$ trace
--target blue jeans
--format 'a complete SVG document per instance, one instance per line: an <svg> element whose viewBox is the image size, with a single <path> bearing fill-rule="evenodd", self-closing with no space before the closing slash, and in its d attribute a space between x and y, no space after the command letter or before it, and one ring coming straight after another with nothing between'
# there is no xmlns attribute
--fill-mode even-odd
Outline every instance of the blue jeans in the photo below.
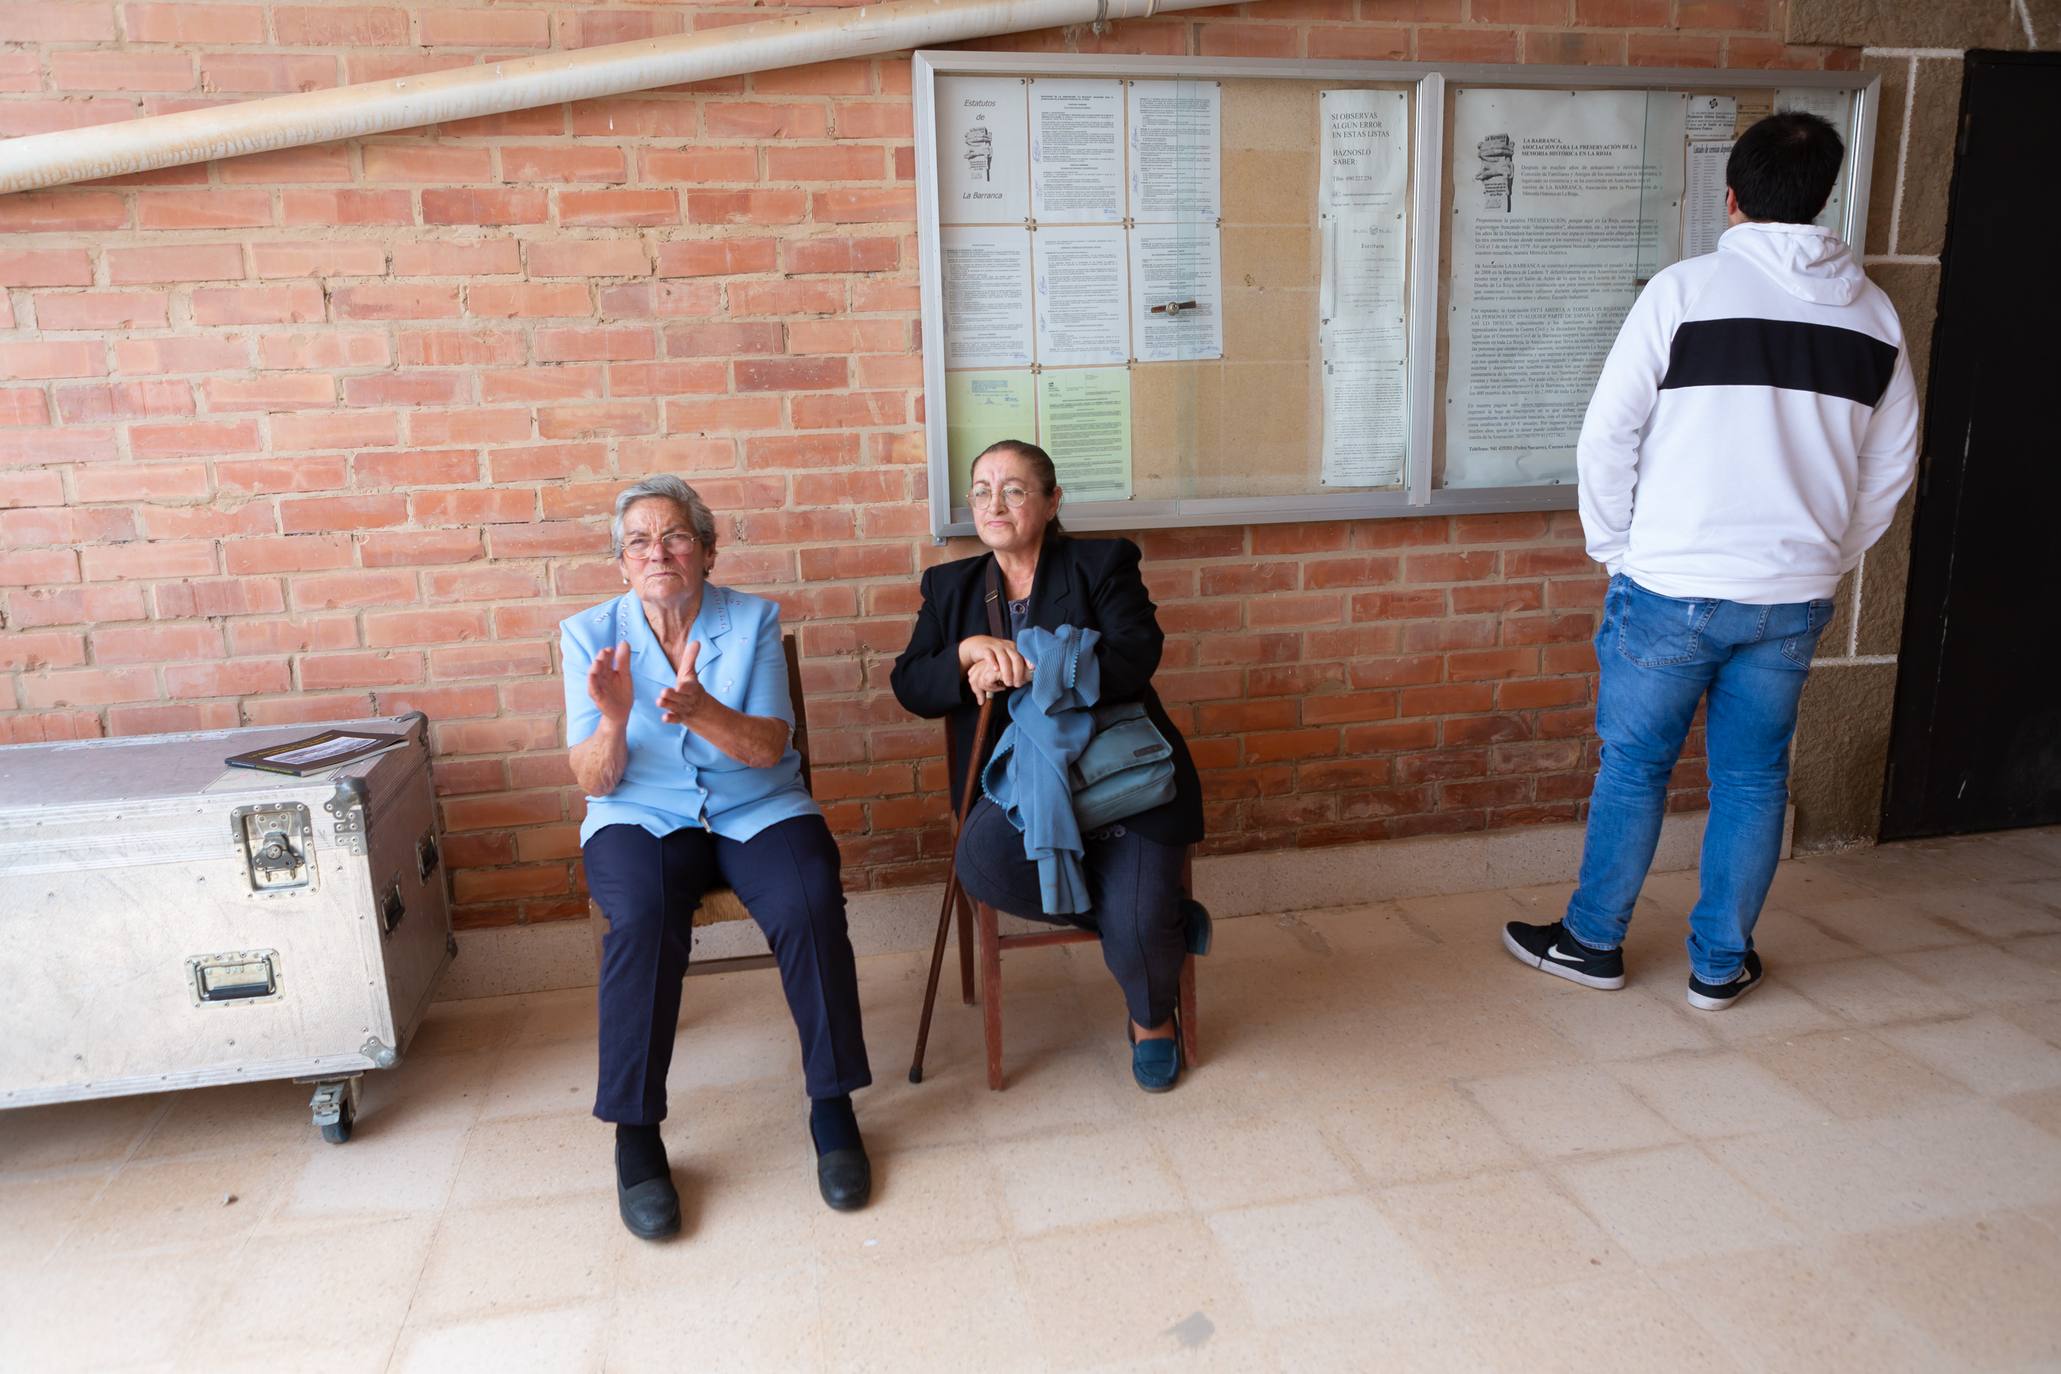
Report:
<svg viewBox="0 0 2061 1374"><path fill-rule="evenodd" d="M1565 915L1566 930L1584 945L1605 950L1620 947L1658 841L1669 780L1699 702L1708 694L1706 725L1710 809L1702 848L1699 899L1690 914L1689 957L1697 978L1720 983L1735 975L1752 945L1751 937L1779 858L1792 739L1802 690L1817 643L1832 614L1831 601L1765 605L1659 596L1618 574L1610 583L1595 646L1601 671L1596 726L1603 743L1602 761L1592 793L1579 884Z"/></svg>

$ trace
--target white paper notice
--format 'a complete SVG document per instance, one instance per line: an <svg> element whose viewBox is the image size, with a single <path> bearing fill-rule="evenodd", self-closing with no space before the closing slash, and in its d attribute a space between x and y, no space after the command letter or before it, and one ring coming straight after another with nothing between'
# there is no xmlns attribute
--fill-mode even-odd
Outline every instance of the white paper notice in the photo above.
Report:
<svg viewBox="0 0 2061 1374"><path fill-rule="evenodd" d="M945 326L945 367L950 368L993 368L1029 365L1033 360L1032 287L1029 230L1004 228L944 228L940 234Z"/></svg>
<svg viewBox="0 0 2061 1374"><path fill-rule="evenodd" d="M1072 500L1129 500L1132 494L1130 374L1127 367L1064 370L1040 373L1038 382L1039 442L1052 456L1060 486Z"/></svg>
<svg viewBox="0 0 2061 1374"><path fill-rule="evenodd" d="M1322 484L1326 486L1363 487L1393 486L1401 482L1407 451L1407 368L1402 360L1347 360L1324 363L1323 391L1324 423Z"/></svg>
<svg viewBox="0 0 2061 1374"><path fill-rule="evenodd" d="M1024 80L1016 77L939 77L936 84L938 131L936 156L939 185L941 223L1019 223L1030 217L1029 139Z"/></svg>
<svg viewBox="0 0 2061 1374"><path fill-rule="evenodd" d="M1124 190L1122 169L1124 89L1120 80L1075 80L1038 78L1030 84L1032 215L1036 220L1066 223L1116 223L1123 218Z"/></svg>
<svg viewBox="0 0 2061 1374"><path fill-rule="evenodd" d="M1731 141L1734 137L1738 105L1736 98L1722 95L1694 95L1689 100L1686 112L1686 137L1695 141Z"/></svg>
<svg viewBox="0 0 2061 1374"><path fill-rule="evenodd" d="M1219 231L1213 226L1140 224L1129 232L1132 336L1135 360L1143 362L1205 360L1223 356L1223 307L1221 287Z"/></svg>
<svg viewBox="0 0 2061 1374"><path fill-rule="evenodd" d="M1575 444L1593 387L1621 322L1645 280L1679 256L1686 103L1678 96L1629 91L1525 91L1469 87L1456 94L1454 128L1455 231L1453 238L1445 484L1449 486L1529 485L1573 481Z"/></svg>
<svg viewBox="0 0 2061 1374"><path fill-rule="evenodd" d="M1033 234L1037 359L1044 367L1122 364L1129 358L1125 236L1122 228L1068 227L1040 228Z"/></svg>
<svg viewBox="0 0 2061 1374"><path fill-rule="evenodd" d="M1215 81L1136 81L1129 85L1130 215L1136 221L1202 220L1214 224L1221 213L1221 87Z"/></svg>
<svg viewBox="0 0 2061 1374"><path fill-rule="evenodd" d="M1726 205L1726 170L1732 143L1727 142L1690 142L1687 151L1687 172L1682 204L1682 257L1687 258L1715 251L1719 238L1730 225Z"/></svg>
<svg viewBox="0 0 2061 1374"><path fill-rule="evenodd" d="M1815 114L1827 120L1836 129L1843 143L1850 143L1850 120L1852 108L1852 93L1846 89L1792 88L1777 90L1774 100L1774 112L1797 111ZM1846 163L1842 167L1825 206L1813 223L1843 234L1846 205L1844 191Z"/></svg>
<svg viewBox="0 0 2061 1374"><path fill-rule="evenodd" d="M1363 90L1322 91L1319 214L1322 231L1319 334L1323 369L1322 484L1328 486L1387 486L1400 480L1409 442L1405 315L1408 104L1406 93Z"/></svg>

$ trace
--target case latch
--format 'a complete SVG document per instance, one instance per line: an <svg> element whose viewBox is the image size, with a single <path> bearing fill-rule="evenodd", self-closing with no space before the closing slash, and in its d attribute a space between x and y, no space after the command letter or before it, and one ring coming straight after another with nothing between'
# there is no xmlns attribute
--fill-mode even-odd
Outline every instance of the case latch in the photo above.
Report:
<svg viewBox="0 0 2061 1374"><path fill-rule="evenodd" d="M310 813L305 805L298 803L276 803L235 808L230 817L235 841L246 862L248 880L252 891L259 893L304 889L313 886L314 869L311 852Z"/></svg>

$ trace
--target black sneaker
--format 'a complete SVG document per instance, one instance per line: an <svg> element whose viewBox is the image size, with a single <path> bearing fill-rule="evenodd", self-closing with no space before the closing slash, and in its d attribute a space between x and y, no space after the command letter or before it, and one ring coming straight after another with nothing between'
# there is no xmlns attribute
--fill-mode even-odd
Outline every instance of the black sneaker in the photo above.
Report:
<svg viewBox="0 0 2061 1374"><path fill-rule="evenodd" d="M1729 981L1719 984L1706 983L1692 973L1686 998L1691 1006L1706 1011L1722 1011L1733 1005L1761 981L1763 974L1762 962L1756 952L1749 950L1739 971Z"/></svg>
<svg viewBox="0 0 2061 1374"><path fill-rule="evenodd" d="M1540 925L1511 921L1504 927L1503 942L1507 950L1520 961L1548 973L1591 988L1614 990L1625 985L1622 950L1599 951L1584 946L1567 933L1562 922Z"/></svg>

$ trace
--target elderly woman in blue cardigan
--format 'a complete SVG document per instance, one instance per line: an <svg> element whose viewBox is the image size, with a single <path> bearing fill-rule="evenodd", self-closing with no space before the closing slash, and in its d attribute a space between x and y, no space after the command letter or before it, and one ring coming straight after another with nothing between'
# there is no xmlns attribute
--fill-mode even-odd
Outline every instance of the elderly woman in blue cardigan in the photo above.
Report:
<svg viewBox="0 0 2061 1374"><path fill-rule="evenodd" d="M607 918L599 992L600 1070L595 1115L615 1124L619 1210L632 1233L654 1240L679 1230L679 1207L660 1133L695 908L705 890L719 884L731 887L767 936L799 1035L821 1193L840 1211L865 1205L871 1172L849 1095L870 1082L836 843L801 778L776 603L711 583L717 538L715 518L696 492L679 478L656 475L623 490L615 501L611 544L627 591L563 622L561 640L571 769L588 800L580 838L589 890Z"/></svg>

